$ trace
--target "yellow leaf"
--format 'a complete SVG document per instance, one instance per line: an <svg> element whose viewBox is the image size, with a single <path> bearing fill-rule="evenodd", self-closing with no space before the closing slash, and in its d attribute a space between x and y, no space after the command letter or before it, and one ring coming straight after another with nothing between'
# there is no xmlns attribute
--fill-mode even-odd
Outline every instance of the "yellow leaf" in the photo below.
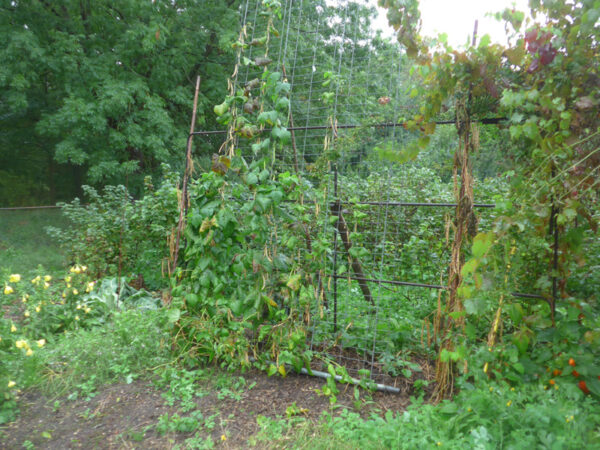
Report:
<svg viewBox="0 0 600 450"><path fill-rule="evenodd" d="M206 231L215 226L217 226L217 222L216 217L212 217L211 219L206 218L202 223L199 231L202 232Z"/></svg>
<svg viewBox="0 0 600 450"><path fill-rule="evenodd" d="M282 363L278 368L278 372L284 377L286 376L286 372L285 367Z"/></svg>

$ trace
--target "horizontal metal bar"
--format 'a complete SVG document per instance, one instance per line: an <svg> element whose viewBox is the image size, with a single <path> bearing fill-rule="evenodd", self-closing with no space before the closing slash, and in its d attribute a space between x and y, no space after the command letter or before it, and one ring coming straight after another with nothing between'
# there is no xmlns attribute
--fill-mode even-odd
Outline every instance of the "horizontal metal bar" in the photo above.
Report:
<svg viewBox="0 0 600 450"><path fill-rule="evenodd" d="M455 207L458 205L455 203L429 203L407 202L340 202L340 204L345 205L363 205L386 206L404 206L427 207ZM473 207L486 208L493 208L497 205L493 204L477 204L477 203L472 205Z"/></svg>
<svg viewBox="0 0 600 450"><path fill-rule="evenodd" d="M405 123L385 122L384 123L368 124L363 124L359 125L353 124L346 124L336 125L335 129L351 129L367 127L381 128L394 127L404 127ZM315 126L300 126L287 128L288 131L313 130L326 129L332 129L331 125L319 125ZM197 131L190 134L191 135L203 135L226 134L229 130L211 130L209 131ZM500 118L491 118L472 121L483 124L497 124L507 119L502 117ZM448 120L444 121L436 121L435 123L439 125L454 124L455 120ZM267 128L262 130L258 132L269 132L273 129Z"/></svg>
<svg viewBox="0 0 600 450"><path fill-rule="evenodd" d="M406 286L421 287L433 289L445 290L449 289L445 286L420 283L406 282L401 281L389 280L385 280L365 278L352 276L336 275L330 275L334 278L343 279L350 279L358 281L364 281L376 283L388 284ZM530 294L514 292L510 294L515 297L538 299L547 299L543 296L538 294Z"/></svg>
<svg viewBox="0 0 600 450"><path fill-rule="evenodd" d="M547 298L543 296L538 294L530 294L513 292L513 293L510 294L515 297L525 298L540 299L545 299Z"/></svg>
<svg viewBox="0 0 600 450"><path fill-rule="evenodd" d="M405 286L420 287L434 289L439 289L444 290L448 288L440 285L435 285L420 283L407 282L391 280L385 280L366 278L353 276L335 275L330 275L334 278L343 279L350 279L358 281L364 281L376 283L388 284Z"/></svg>

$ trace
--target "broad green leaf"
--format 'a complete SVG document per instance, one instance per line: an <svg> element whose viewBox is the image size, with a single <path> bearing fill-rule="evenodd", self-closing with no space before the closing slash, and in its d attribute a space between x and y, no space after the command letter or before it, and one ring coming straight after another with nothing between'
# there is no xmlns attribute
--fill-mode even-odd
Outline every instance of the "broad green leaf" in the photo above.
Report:
<svg viewBox="0 0 600 450"><path fill-rule="evenodd" d="M493 244L495 237L494 232L489 232L485 233L479 233L474 237L472 247L472 252L473 256L480 259L480 258L484 257L486 253L490 250Z"/></svg>
<svg viewBox="0 0 600 450"><path fill-rule="evenodd" d="M174 323L178 321L180 319L181 315L181 311L177 308L172 308L167 311L167 318L169 322L170 323Z"/></svg>
<svg viewBox="0 0 600 450"><path fill-rule="evenodd" d="M271 133L273 137L274 137L280 141L284 144L288 144L291 140L291 133L284 127L277 126L275 127L274 127Z"/></svg>

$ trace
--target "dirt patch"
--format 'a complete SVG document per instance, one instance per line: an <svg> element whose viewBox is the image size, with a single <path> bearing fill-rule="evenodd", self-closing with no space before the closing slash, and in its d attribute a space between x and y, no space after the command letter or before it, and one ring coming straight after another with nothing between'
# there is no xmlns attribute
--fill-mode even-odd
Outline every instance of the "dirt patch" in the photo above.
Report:
<svg viewBox="0 0 600 450"><path fill-rule="evenodd" d="M206 381L206 394L195 399L197 409L205 418L211 417L212 426L198 431L158 434L155 426L163 414L186 416L174 406L168 406L158 389L148 380L137 380L129 384L116 384L104 387L98 391L96 396L88 400L51 399L30 391L22 397L20 403L21 413L17 421L0 428L0 448L21 449L27 440L37 447L50 449L95 448L102 449L125 448L166 449L178 444L185 446L185 440L192 437L210 438L222 448L248 447L248 438L260 431L256 419L259 414L270 418L285 417L286 409L294 403L308 419L316 420L322 412L331 410L328 398L316 393L324 384L324 380L303 375L291 374L286 378L268 377L259 371L252 371L243 375L245 387L234 394L216 388ZM389 410L403 411L410 402L407 394L391 394L376 392L371 394L362 411L366 414L377 411L383 413ZM353 387L339 385L341 392L336 403L351 408L354 402Z"/></svg>

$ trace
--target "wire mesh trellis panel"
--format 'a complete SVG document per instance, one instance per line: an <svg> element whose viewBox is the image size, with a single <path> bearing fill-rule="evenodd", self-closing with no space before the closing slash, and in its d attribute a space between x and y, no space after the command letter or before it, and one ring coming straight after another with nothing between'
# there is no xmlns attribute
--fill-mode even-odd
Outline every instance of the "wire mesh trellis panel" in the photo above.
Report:
<svg viewBox="0 0 600 450"><path fill-rule="evenodd" d="M289 85L290 110L288 128L293 130L290 145L279 147L271 159L275 172L293 172L324 194L313 213L322 217L320 233L329 237L331 251L323 262L324 270L315 277L324 288L314 296L307 320L312 350L344 366L352 377L364 376L366 368L371 379L380 383L392 384L405 367L399 355L409 346L413 348L422 338L421 324L434 309L445 283L443 279L449 257L448 237L454 196L451 188L435 190L435 173L413 164L401 165L384 156L396 153L417 137L399 125L405 116L419 111L406 91L407 61L398 45L382 38L371 28L372 2L362 0L348 1L281 0L281 15L272 22L279 36L270 35L267 47L250 45L241 55L234 83L239 88L263 76L264 68L250 62L266 55L272 60L267 70L284 74ZM269 17L261 13L264 1L248 0L241 9L246 43L263 39ZM236 137L234 147L247 161L257 157L255 142ZM312 369L322 369L326 363L313 362Z"/></svg>
<svg viewBox="0 0 600 450"><path fill-rule="evenodd" d="M345 366L351 376L361 376L360 369L367 369L376 382L390 382L390 373L394 376L396 356L406 342L418 334L409 318L420 307L423 315L429 313L440 281L441 262L448 250L440 245L434 261L423 272L417 283L432 285L434 290L415 295L414 289L425 289L399 281L399 267L405 259L402 254L402 241L409 238L405 230L422 218L414 209L406 210L389 202L410 201L431 201L427 198L396 198L395 194L403 194L403 184L410 175L398 166L375 157L374 147L380 146L389 152L411 140L411 133L398 126L376 127L380 123L396 124L412 105L401 82L408 69L398 46L377 36L369 24L373 12L368 1L324 2L289 0L282 2L282 15L273 25L280 31L278 38L270 37L268 49L250 46L244 53L237 72L237 86L243 86L262 75L263 69L247 62L267 54L273 61L268 70L284 72L290 87L291 110L289 127L294 129L291 146L274 156L274 168L278 171L299 172L307 183L322 187L326 193L324 203L318 206L326 224L323 232L331 236L332 251L325 264L324 295L315 297L311 310L309 326L311 348ZM262 1L248 0L242 10L247 43L260 38L267 25L267 17L261 14ZM252 159L255 153L250 143L240 138L234 145L245 159ZM453 197L446 191L438 200L449 202ZM443 211L437 211L438 223L443 221ZM439 240L444 230L440 229L435 238ZM322 369L317 363L312 369Z"/></svg>

